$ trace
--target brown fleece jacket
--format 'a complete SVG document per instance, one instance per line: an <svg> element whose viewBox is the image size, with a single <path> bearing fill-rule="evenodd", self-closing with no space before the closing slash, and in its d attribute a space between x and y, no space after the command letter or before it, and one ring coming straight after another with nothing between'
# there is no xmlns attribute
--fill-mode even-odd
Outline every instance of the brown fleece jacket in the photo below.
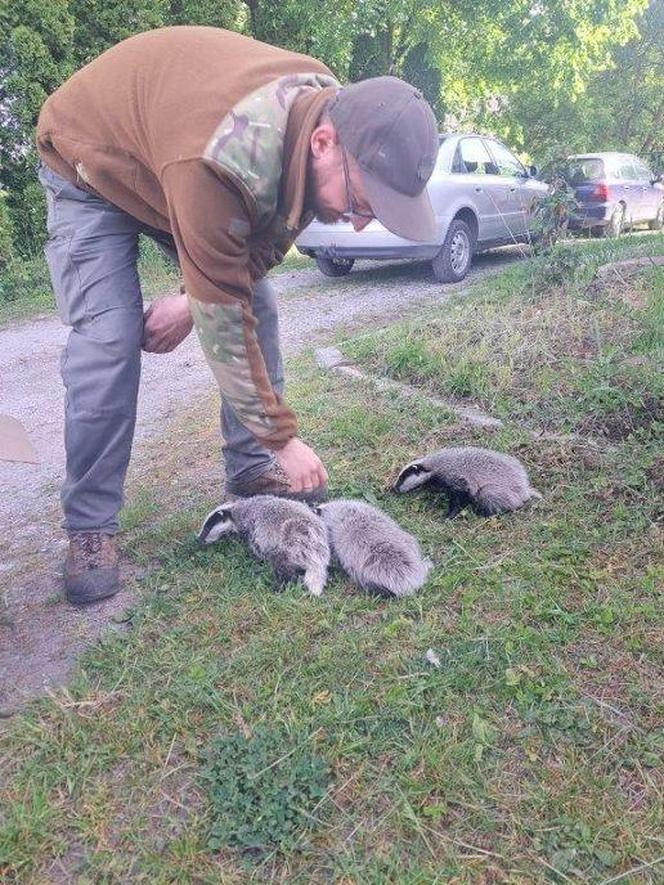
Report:
<svg viewBox="0 0 664 885"><path fill-rule="evenodd" d="M211 304L238 304L242 308L244 345L257 398L263 409L264 430L259 439L272 448L281 448L296 432L296 418L272 389L257 342L251 305L253 282L283 258L283 253L310 218L303 218L309 139L324 103L334 91L331 87L298 96L288 116L278 213L286 218L289 236L275 241L268 224L257 225L256 207L243 185L202 158L207 145L219 124L240 99L279 77L298 73L331 74L318 60L264 44L233 32L203 27L174 27L147 32L128 39L108 50L65 82L43 105L37 128L37 146L44 164L79 187L90 189L145 224L173 235L187 291L192 298Z"/></svg>

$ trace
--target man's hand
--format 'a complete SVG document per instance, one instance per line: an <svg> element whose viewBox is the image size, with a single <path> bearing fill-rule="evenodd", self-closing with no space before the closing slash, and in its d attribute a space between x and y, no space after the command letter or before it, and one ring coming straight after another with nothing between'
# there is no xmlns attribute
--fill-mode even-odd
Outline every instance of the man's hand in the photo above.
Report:
<svg viewBox="0 0 664 885"><path fill-rule="evenodd" d="M276 459L289 478L292 492L311 491L327 483L328 475L322 463L313 450L298 438L293 438L281 449L275 452Z"/></svg>
<svg viewBox="0 0 664 885"><path fill-rule="evenodd" d="M192 331L193 323L186 294L155 299L145 311L144 320L144 330L142 346L146 352L163 353L171 351Z"/></svg>

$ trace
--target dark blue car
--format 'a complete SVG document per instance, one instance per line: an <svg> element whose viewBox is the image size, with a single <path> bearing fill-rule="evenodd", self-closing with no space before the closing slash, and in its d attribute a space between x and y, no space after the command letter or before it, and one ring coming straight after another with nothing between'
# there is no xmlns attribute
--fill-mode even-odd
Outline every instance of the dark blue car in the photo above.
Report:
<svg viewBox="0 0 664 885"><path fill-rule="evenodd" d="M654 175L647 165L635 155L612 152L603 152L568 157L563 176L572 188L579 206L572 216L569 227L574 229L589 228L598 235L619 236L625 228L646 223L652 230L661 230L664 226L664 188L661 175Z"/></svg>

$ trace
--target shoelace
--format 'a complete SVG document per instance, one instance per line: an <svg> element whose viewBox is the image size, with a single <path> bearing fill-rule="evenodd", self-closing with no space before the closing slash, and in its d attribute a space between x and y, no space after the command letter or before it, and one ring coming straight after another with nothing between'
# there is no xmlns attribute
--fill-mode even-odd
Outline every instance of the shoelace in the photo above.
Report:
<svg viewBox="0 0 664 885"><path fill-rule="evenodd" d="M80 537L81 541L81 547L86 553L94 555L100 552L102 545L102 533L81 533Z"/></svg>

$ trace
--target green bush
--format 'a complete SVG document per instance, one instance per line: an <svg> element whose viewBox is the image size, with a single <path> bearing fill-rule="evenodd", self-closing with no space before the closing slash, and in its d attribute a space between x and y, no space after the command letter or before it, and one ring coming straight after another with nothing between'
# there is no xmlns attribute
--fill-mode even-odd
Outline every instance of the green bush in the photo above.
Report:
<svg viewBox="0 0 664 885"><path fill-rule="evenodd" d="M30 259L20 259L12 257L3 267L0 263L0 306L13 302L23 301L44 301L51 298L51 283L47 265L43 256L36 256Z"/></svg>
<svg viewBox="0 0 664 885"><path fill-rule="evenodd" d="M13 246L13 227L6 203L6 194L0 189L0 273L12 259L14 253Z"/></svg>
<svg viewBox="0 0 664 885"><path fill-rule="evenodd" d="M41 253L47 237L46 214L46 201L43 189L36 177L36 172L31 172L21 189L12 190L8 203L14 237L13 241L15 253L29 259Z"/></svg>
<svg viewBox="0 0 664 885"><path fill-rule="evenodd" d="M579 249L568 243L558 242L535 258L531 265L532 279L539 291L545 291L552 287L559 287L575 283L585 268L588 262L588 257Z"/></svg>
<svg viewBox="0 0 664 885"><path fill-rule="evenodd" d="M549 178L549 190L547 194L538 198L533 214L532 230L536 252L549 249L569 236L568 229L571 215L580 207L573 190L568 184L562 172L558 170Z"/></svg>

